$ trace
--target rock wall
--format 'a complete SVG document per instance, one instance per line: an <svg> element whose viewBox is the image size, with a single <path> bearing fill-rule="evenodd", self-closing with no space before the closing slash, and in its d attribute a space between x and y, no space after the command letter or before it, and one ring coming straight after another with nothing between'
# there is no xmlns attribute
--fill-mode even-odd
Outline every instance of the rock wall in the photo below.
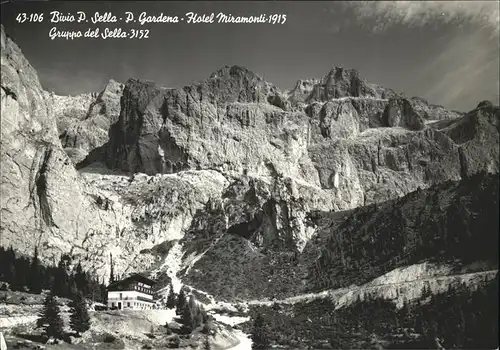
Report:
<svg viewBox="0 0 500 350"><path fill-rule="evenodd" d="M164 256L147 250L169 239L182 237L181 231L184 225L189 225L190 211L205 204L214 188L225 181L223 177L204 172L192 175L186 174L168 179L137 177L136 181L126 176L90 174L98 178L85 178L76 170L61 144L56 119L66 117L80 120L92 96L65 99L51 96L42 90L35 70L31 67L19 48L6 35L2 26L1 43L2 47L1 150L2 175L0 200L1 208L1 226L0 245L13 246L17 251L31 256L36 245L42 259L48 264L58 260L62 254L69 254L75 264L81 260L84 268L94 271L101 277L107 278L109 274L109 256L113 254L116 273L121 274L134 270L143 270ZM119 85L112 84L95 100L109 106L108 90ZM155 204L169 209L159 213ZM93 108L89 108L90 120L94 117ZM75 110L80 110L82 114L74 116ZM106 113L112 113L114 109L106 108ZM187 202L177 201L178 197L184 198ZM97 117L102 114L99 107ZM124 188L130 191L120 191Z"/></svg>
<svg viewBox="0 0 500 350"><path fill-rule="evenodd" d="M453 112L442 114L439 106L433 106L421 99L409 99L387 93L360 79L356 72L334 69L318 83L326 86L327 96L315 98L303 109L290 109L282 103L270 104L284 97L283 93L248 70L235 66L221 69L205 81L180 89L165 89L148 82L130 80L125 87L119 121L111 129L105 156L108 167L128 172L143 172L151 175L159 173L173 173L189 169L213 169L229 175L273 178L280 176L323 189L326 196L334 196L336 200L329 209L347 209L397 197L442 181L459 179L463 174L471 174L486 168L493 172L498 171L498 164L490 158L497 153L498 130L488 131L488 147L482 152L478 142L465 146L450 138L450 131L441 130L444 124L431 121L445 121L448 129L459 128L460 114ZM476 118L498 120L498 113L489 107ZM476 154L475 164L466 165L464 156L467 152ZM332 98L330 89L341 91ZM361 92L354 92L359 84ZM459 170L465 166L471 171ZM488 127L483 122L479 128Z"/></svg>
<svg viewBox="0 0 500 350"><path fill-rule="evenodd" d="M102 146L108 141L108 133L110 126L117 121L120 113L120 101L124 85L112 80L110 80L102 92L82 94L77 96L59 96L52 93L45 92L46 99L52 107L53 113L56 119L59 138L64 149L74 164L78 164L86 158L90 151Z"/></svg>

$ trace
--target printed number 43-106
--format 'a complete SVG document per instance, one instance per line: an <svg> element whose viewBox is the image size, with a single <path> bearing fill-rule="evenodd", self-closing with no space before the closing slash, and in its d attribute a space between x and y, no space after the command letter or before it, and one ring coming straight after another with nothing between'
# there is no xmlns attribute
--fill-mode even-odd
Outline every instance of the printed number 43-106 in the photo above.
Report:
<svg viewBox="0 0 500 350"><path fill-rule="evenodd" d="M43 20L43 13L37 14L39 13L33 13L29 14L25 13L20 13L16 16L16 20L18 23L31 22L42 22Z"/></svg>

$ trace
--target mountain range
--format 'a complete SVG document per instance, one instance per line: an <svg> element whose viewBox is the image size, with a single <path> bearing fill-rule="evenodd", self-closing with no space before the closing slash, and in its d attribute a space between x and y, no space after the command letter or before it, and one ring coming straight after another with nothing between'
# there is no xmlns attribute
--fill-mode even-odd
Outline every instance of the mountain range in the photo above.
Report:
<svg viewBox="0 0 500 350"><path fill-rule="evenodd" d="M247 303L309 295L313 299L332 294L337 307L355 303L358 298L377 297L398 302L420 299L423 285L434 293L446 292L449 285L464 283L472 289L485 285L483 277L498 269L498 191L500 107L479 100L476 109L466 112L453 111L366 81L356 70L335 66L320 79L302 79L290 90L283 90L242 66L225 66L199 82L180 88L167 88L133 78L122 84L111 79L102 91L73 96L59 96L44 90L33 67L1 26L1 243L29 256L37 246L41 260L52 263L65 253L104 280L109 279L111 255L117 275L141 272L179 289L182 284L218 300Z"/></svg>

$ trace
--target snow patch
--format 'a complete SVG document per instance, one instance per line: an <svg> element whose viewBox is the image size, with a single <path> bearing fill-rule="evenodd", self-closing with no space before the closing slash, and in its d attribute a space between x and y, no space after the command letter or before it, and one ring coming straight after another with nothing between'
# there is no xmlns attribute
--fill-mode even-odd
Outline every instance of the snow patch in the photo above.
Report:
<svg viewBox="0 0 500 350"><path fill-rule="evenodd" d="M182 243L176 242L169 251L165 259L163 264L157 269L153 271L153 275L157 274L161 271L166 271L167 275L171 278L174 291L174 293L179 293L181 289L182 285L181 280L177 277L177 273L181 270L183 253L182 248ZM168 286L159 291L168 292Z"/></svg>
<svg viewBox="0 0 500 350"><path fill-rule="evenodd" d="M195 253L190 254L185 260L187 265L188 265L186 270L183 276L187 276L190 271L196 262L197 262L211 249L216 245L223 236L224 235L221 235L213 241L207 249L206 249L201 253L196 255Z"/></svg>
<svg viewBox="0 0 500 350"><path fill-rule="evenodd" d="M175 309L166 309L164 310L150 310L146 313L148 320L155 324L160 325L164 325L168 322L172 322L176 315Z"/></svg>
<svg viewBox="0 0 500 350"><path fill-rule="evenodd" d="M216 321L223 323L230 326L234 326L248 321L250 320L250 316L245 317L233 316L222 315L215 313L211 315L214 317Z"/></svg>
<svg viewBox="0 0 500 350"><path fill-rule="evenodd" d="M251 350L252 348L252 342L249 336L245 333L239 330L234 330L234 334L239 341L239 344L234 347L233 347L228 350Z"/></svg>
<svg viewBox="0 0 500 350"><path fill-rule="evenodd" d="M233 330L233 335L240 341L237 345L227 350L252 350L252 342L248 334L245 333L240 330ZM249 317L227 316L214 313L213 316L217 321L225 324L230 326L234 326L248 321L251 318Z"/></svg>
<svg viewBox="0 0 500 350"><path fill-rule="evenodd" d="M445 276L450 274L453 268L448 265L440 265L428 262L423 262L423 263L397 268L385 274L374 279L364 286L372 286L408 282L425 278L430 278L434 276Z"/></svg>

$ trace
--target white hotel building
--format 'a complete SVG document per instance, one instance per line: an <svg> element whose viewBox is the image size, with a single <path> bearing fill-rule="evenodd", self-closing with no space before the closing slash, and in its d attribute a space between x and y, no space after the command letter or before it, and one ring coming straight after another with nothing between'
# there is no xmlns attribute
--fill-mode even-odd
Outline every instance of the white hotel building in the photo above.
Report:
<svg viewBox="0 0 500 350"><path fill-rule="evenodd" d="M144 276L138 274L134 274L124 279L113 283L108 286L108 307L114 309L131 309L140 310L153 309L155 304L153 293L153 289L154 281Z"/></svg>

